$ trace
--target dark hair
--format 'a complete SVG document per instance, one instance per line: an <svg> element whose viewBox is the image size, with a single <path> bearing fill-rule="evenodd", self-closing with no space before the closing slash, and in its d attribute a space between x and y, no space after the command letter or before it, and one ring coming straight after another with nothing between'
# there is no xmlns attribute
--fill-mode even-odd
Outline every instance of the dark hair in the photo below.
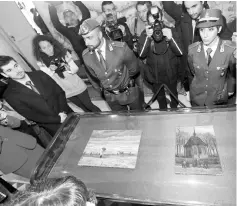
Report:
<svg viewBox="0 0 237 206"><path fill-rule="evenodd" d="M67 51L59 42L52 37L48 35L37 35L33 40L33 45L34 55L38 61L42 61L42 57L45 55L41 50L39 44L42 41L47 41L52 44L52 45L54 49L54 53L59 53L63 52L62 56L63 55L64 57Z"/></svg>
<svg viewBox="0 0 237 206"><path fill-rule="evenodd" d="M85 206L87 201L94 202L96 205L97 201L95 195L92 191L88 190L85 184L80 180L73 176L65 176L67 177L54 178L50 178L37 182L32 185L25 191L16 193L13 197L10 203L15 206L28 206L32 205L37 206Z"/></svg>
<svg viewBox="0 0 237 206"><path fill-rule="evenodd" d="M140 5L145 5L145 3L148 9L152 6L152 2L150 1L138 1L136 4L136 10L139 4Z"/></svg>
<svg viewBox="0 0 237 206"><path fill-rule="evenodd" d="M103 7L106 5L115 4L111 1L103 1L101 5L101 8L103 12Z"/></svg>
<svg viewBox="0 0 237 206"><path fill-rule="evenodd" d="M203 4L201 0L200 2L204 5L202 6L206 9L209 9L209 6L206 0L205 2L204 0ZM185 13L187 13L187 10L184 3L186 1L183 1L182 4L182 11Z"/></svg>
<svg viewBox="0 0 237 206"><path fill-rule="evenodd" d="M212 26L212 27L216 27L218 32L221 27L222 29L221 30L217 35L219 36L223 29L223 26L218 26L220 25L216 26ZM201 28L198 29L200 33L200 29L203 29Z"/></svg>
<svg viewBox="0 0 237 206"><path fill-rule="evenodd" d="M7 65L10 61L15 61L16 63L15 59L9 56L1 55L0 58L0 71L3 72L2 67L3 66Z"/></svg>

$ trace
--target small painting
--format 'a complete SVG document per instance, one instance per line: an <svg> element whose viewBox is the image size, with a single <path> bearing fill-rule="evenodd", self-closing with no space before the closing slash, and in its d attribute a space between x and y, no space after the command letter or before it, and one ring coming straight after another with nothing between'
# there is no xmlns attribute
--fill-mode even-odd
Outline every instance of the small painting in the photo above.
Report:
<svg viewBox="0 0 237 206"><path fill-rule="evenodd" d="M218 175L222 174L222 169L220 161L214 129L212 125L206 126L184 127L176 127L176 137L175 160L175 173L180 174L189 174L212 175Z"/></svg>
<svg viewBox="0 0 237 206"><path fill-rule="evenodd" d="M141 135L141 130L94 130L86 147L81 158L78 163L79 166L86 166L103 167L126 168L134 169L136 166L137 157L140 143Z"/></svg>

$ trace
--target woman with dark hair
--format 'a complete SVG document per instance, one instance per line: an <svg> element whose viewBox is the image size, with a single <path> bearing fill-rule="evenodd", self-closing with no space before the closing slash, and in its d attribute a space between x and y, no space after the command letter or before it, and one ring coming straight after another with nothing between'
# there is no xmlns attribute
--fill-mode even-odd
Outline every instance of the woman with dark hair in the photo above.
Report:
<svg viewBox="0 0 237 206"><path fill-rule="evenodd" d="M37 63L41 70L47 74L53 79L54 79L59 86L64 90L66 94L66 98L86 112L100 112L101 110L91 102L86 85L83 81L77 74L79 68L78 67L73 60L71 54L57 41L53 37L45 35L37 35L33 40L34 54L37 60Z"/></svg>

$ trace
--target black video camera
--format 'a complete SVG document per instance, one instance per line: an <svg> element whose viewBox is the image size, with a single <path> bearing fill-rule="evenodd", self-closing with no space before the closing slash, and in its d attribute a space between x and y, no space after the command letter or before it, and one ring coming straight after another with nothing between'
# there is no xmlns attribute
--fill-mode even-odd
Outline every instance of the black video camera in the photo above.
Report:
<svg viewBox="0 0 237 206"><path fill-rule="evenodd" d="M164 26L163 22L159 20L159 14L161 11L159 13L159 11L158 7L155 7L151 8L151 14L155 20L154 24L149 28L152 28L153 30L153 35L152 35L154 39L157 42L161 42L159 41L163 40L163 34L162 30L164 27Z"/></svg>
<svg viewBox="0 0 237 206"><path fill-rule="evenodd" d="M115 41L123 41L123 34L121 30L118 26L117 22L114 19L113 15L111 14L107 14L106 17L106 26L105 30L110 32L108 33L110 34L108 34L111 39Z"/></svg>

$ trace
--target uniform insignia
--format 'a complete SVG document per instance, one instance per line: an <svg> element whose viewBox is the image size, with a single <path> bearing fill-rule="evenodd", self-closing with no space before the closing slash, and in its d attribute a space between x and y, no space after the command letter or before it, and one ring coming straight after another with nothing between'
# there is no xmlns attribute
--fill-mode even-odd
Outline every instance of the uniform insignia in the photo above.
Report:
<svg viewBox="0 0 237 206"><path fill-rule="evenodd" d="M197 52L201 52L201 44L199 44L197 51Z"/></svg>
<svg viewBox="0 0 237 206"><path fill-rule="evenodd" d="M224 46L225 42L224 40L220 47L220 52L224 52Z"/></svg>
<svg viewBox="0 0 237 206"><path fill-rule="evenodd" d="M196 42L194 43L190 45L189 45L188 49L190 50L198 46L199 44L200 46L200 42Z"/></svg>
<svg viewBox="0 0 237 206"><path fill-rule="evenodd" d="M223 41L220 47L220 52L224 52L224 46L226 46L232 49L236 50L236 43L232 41L228 40L224 40L226 41Z"/></svg>
<svg viewBox="0 0 237 206"><path fill-rule="evenodd" d="M113 48L111 44L107 45L109 46L109 51L113 51Z"/></svg>
<svg viewBox="0 0 237 206"><path fill-rule="evenodd" d="M80 33L83 34L87 34L89 32L89 28L86 24L82 24L80 28Z"/></svg>
<svg viewBox="0 0 237 206"><path fill-rule="evenodd" d="M124 47L125 43L125 42L114 41L110 43L112 44L111 45L118 47Z"/></svg>
<svg viewBox="0 0 237 206"><path fill-rule="evenodd" d="M82 54L82 56L89 52L89 49L88 48L84 50Z"/></svg>

